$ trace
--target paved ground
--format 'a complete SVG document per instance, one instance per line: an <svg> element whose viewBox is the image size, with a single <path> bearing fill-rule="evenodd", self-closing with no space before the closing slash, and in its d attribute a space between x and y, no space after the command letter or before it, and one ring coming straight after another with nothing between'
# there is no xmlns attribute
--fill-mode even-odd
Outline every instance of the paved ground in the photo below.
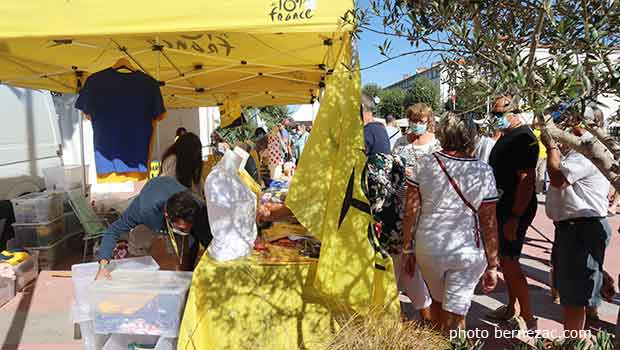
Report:
<svg viewBox="0 0 620 350"><path fill-rule="evenodd" d="M52 277L53 271L42 271L36 283L32 284L16 297L0 309L0 343L2 350L74 350L83 349L81 341L73 340L73 326L70 314L70 308L72 297L72 286L71 279L66 277Z"/></svg>
<svg viewBox="0 0 620 350"><path fill-rule="evenodd" d="M529 288L535 314L539 319L539 330L548 334L559 334L563 331L562 322L562 308L558 305L552 303L549 284L549 263L552 244L548 240L554 240L554 230L552 222L547 218L544 212L544 205L540 205L533 226L529 231L521 262L528 279ZM521 342L517 339L495 338L496 330L506 329L485 319L484 314L508 301L505 291L505 285L502 280L496 291L488 295L480 294L475 296L468 320L468 325L471 329L488 330L490 338L486 342L485 349L494 350L512 349L513 345ZM605 270L611 274L617 282L617 278L620 271L620 236L617 231L620 226L620 215L609 219L614 234L606 252L605 263ZM599 310L601 321L586 324L593 332L602 329L613 332L616 323L620 302L619 294L612 303L603 302Z"/></svg>
<svg viewBox="0 0 620 350"><path fill-rule="evenodd" d="M73 340L73 327L70 317L70 305L72 297L72 286L70 278L53 276L54 272L43 271L37 282L0 309L0 343L2 350L65 350L82 349L81 341ZM549 332L553 331L557 334L562 331L562 307L551 302L549 283L549 260L551 245L546 239L553 240L553 225L544 213L544 206L540 206L533 226L547 238L531 229L528 233L522 261L528 280L535 313L539 320L539 328ZM504 329L484 319L484 314L506 302L505 286L502 281L496 291L487 295L476 295L468 319L468 325L471 330L488 331L489 337L486 341L485 349L492 350L514 349L512 345L522 343L519 339L496 338L496 329ZM620 272L620 235L616 232L620 224L620 215L609 220L614 233L606 254L605 268L615 279ZM616 298L613 303L604 303L599 310L602 321L588 326L593 330L604 329L613 331L620 304L620 298ZM70 257L63 268L68 269L75 259Z"/></svg>

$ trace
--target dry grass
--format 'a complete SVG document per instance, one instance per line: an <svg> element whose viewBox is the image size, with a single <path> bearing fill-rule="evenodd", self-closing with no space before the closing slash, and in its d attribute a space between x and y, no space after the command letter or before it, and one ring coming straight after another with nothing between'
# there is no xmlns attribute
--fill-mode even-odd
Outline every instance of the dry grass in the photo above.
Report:
<svg viewBox="0 0 620 350"><path fill-rule="evenodd" d="M380 315L366 317L356 316L345 323L341 329L337 332L325 347L326 350L443 350L450 349L449 341L437 332L429 328L425 327L413 322L404 323L397 319Z"/></svg>

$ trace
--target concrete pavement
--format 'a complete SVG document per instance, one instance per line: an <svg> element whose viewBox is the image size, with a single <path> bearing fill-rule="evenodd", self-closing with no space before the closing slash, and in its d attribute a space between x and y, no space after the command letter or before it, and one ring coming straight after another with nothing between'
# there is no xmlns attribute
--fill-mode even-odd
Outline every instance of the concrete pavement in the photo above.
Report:
<svg viewBox="0 0 620 350"><path fill-rule="evenodd" d="M71 321L70 308L72 297L72 285L70 277L53 277L51 271L42 271L37 282L0 309L0 345L2 350L49 350L60 349L65 350L82 349L81 341L73 339L73 325ZM546 334L560 334L562 330L562 310L560 306L552 303L549 285L549 262L552 244L548 241L554 239L552 222L545 216L544 205L540 205L533 225L536 229L529 229L521 261L528 279L529 287L535 314L539 319L539 329ZM485 349L492 350L513 349L513 345L522 343L525 339L497 337L505 327L485 319L483 315L506 302L505 284L501 281L497 289L488 295L480 294L475 295L468 318L468 327L473 332L477 331L479 335L489 335L485 339ZM605 269L616 279L620 271L620 236L617 232L620 222L620 215L609 219L614 233L606 252ZM594 331L601 329L613 332L620 304L620 299L617 294L612 303L603 302L599 310L601 322L588 323L588 327ZM70 264L78 261L73 258L63 268L70 269Z"/></svg>
<svg viewBox="0 0 620 350"><path fill-rule="evenodd" d="M540 335L556 337L561 336L563 329L562 323L563 313L560 305L553 304L550 292L550 257L552 244L549 240L554 241L554 227L552 221L545 216L544 205L540 204L532 227L527 234L521 262L528 281L530 295L535 315L539 320L538 326ZM482 294L475 295L468 318L468 327L474 331L478 330L478 334L487 335L483 330L488 332L485 349L494 350L512 349L513 345L528 341L533 344L533 339L506 339L500 331L509 329L504 325L499 325L486 319L484 315L488 312L497 308L507 301L506 288L502 280L494 292L486 295ZM614 233L605 254L605 269L616 281L616 290L618 283L617 279L620 272L620 235L618 231L620 224L620 215L608 219ZM587 322L587 328L594 332L602 329L613 333L620 305L620 299L618 293L612 303L604 302L599 309L600 322Z"/></svg>

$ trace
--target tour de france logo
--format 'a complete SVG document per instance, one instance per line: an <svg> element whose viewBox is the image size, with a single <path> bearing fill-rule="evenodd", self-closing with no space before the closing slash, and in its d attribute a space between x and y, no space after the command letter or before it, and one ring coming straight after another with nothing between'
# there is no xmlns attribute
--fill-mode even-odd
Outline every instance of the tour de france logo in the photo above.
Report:
<svg viewBox="0 0 620 350"><path fill-rule="evenodd" d="M314 15L313 11L315 10L317 0L278 0L273 2L272 3L269 15L273 23L274 22L287 22L297 20L306 20L311 19Z"/></svg>

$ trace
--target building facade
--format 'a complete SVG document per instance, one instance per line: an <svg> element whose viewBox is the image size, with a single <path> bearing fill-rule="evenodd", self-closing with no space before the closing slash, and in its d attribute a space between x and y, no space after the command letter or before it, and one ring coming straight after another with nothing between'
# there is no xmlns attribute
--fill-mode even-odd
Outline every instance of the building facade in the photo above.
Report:
<svg viewBox="0 0 620 350"><path fill-rule="evenodd" d="M432 81L439 88L441 101L442 104L447 102L450 98L451 94L451 90L448 81L448 75L444 65L440 62L434 62L430 68L428 67L418 68L415 74L406 76L401 80L394 83L384 88L387 89L399 88L406 91L410 89L413 83L413 80L419 77L425 77Z"/></svg>

